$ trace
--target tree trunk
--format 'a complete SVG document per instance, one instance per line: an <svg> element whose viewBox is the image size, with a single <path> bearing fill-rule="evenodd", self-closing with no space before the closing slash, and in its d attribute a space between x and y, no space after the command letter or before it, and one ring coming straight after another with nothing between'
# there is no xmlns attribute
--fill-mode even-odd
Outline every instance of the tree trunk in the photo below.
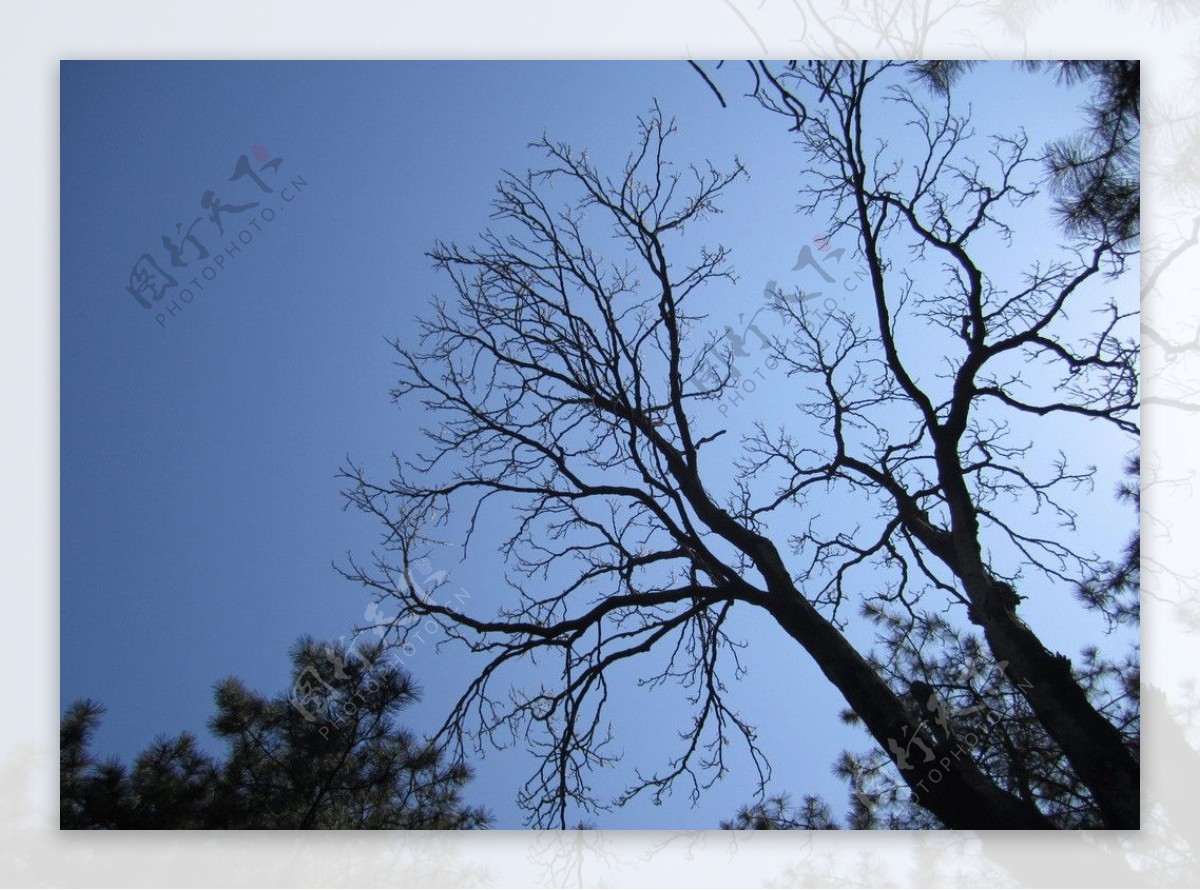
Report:
<svg viewBox="0 0 1200 890"><path fill-rule="evenodd" d="M991 651L999 660L1008 662L1007 674L1029 702L1035 713L1094 796L1106 826L1115 829L1137 829L1140 825L1140 764L1129 750L1120 732L1092 706L1073 674L1070 660L1064 656L1049 652L1033 632L1003 604L993 582L988 594L980 596L967 589L972 601L972 618L983 630Z"/></svg>
<svg viewBox="0 0 1200 890"><path fill-rule="evenodd" d="M919 737L919 722L849 642L797 592L785 602L775 601L768 609L787 633L803 646L865 724L883 750L889 751L918 802L950 829L1050 829L1054 827L1034 805L1004 791L978 769L968 750L955 741L940 744L930 739L919 742L914 750L912 739Z"/></svg>

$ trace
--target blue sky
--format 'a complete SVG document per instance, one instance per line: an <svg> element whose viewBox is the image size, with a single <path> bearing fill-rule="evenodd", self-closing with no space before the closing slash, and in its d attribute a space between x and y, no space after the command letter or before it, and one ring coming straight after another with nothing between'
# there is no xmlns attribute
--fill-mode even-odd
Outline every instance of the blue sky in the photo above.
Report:
<svg viewBox="0 0 1200 890"><path fill-rule="evenodd" d="M395 374L385 337L406 337L431 295L449 292L423 255L437 238L466 244L486 224L494 184L504 169L521 171L537 160L525 145L543 134L570 142L610 168L621 161L634 135L635 118L656 98L679 123L678 159L743 160L752 178L736 190L708 236L730 245L742 280L712 307L715 328L759 307L765 282L804 285L792 270L799 248L820 233L820 223L795 215L798 156L776 120L739 101L723 112L685 63L163 63L66 62L61 68L61 704L90 695L110 709L95 747L130 758L158 733L204 732L214 681L232 674L269 693L288 686L287 648L300 633L337 639L363 621L368 602L331 569L348 551L367 556L379 530L342 506L336 472L348 456L386 477L392 455L419 447L421 418L390 403ZM845 798L828 767L842 746L862 747L863 737L835 726L840 701L803 653L756 615L737 621L737 634L753 641L750 679L735 696L777 769L773 788ZM171 267L160 240L205 213L200 200L211 189L226 207L259 206L223 214L224 235L205 218L191 231L221 265L174 315L142 307L126 289L134 263L147 252L180 283L166 303L190 286L181 269ZM1070 121L1077 98L999 65L974 76L972 100L981 118L1024 123L1039 142ZM694 809L681 794L661 809L641 803L599 819L603 827L711 828L751 797L752 778L737 770ZM628 766L672 743L674 704L636 691L631 684L617 691ZM408 660L427 697L408 719L417 728L433 728L472 672L468 659L429 647ZM518 750L482 760L467 797L494 810L499 828L523 824L512 800L531 762ZM433 560L482 603L498 566L448 550ZM245 177L230 183L238 158L257 153L281 164L261 174L269 194ZM1039 606L1037 630L1068 645L1065 603ZM1101 462L1119 459L1110 440L1089 441ZM194 242L183 245L190 276L203 266ZM1094 531L1102 545L1120 539L1121 524ZM595 777L617 793L629 774ZM762 411L780 394L767 388L757 396ZM750 403L734 412L748 423L756 408ZM755 677L785 677L784 686L754 682Z"/></svg>

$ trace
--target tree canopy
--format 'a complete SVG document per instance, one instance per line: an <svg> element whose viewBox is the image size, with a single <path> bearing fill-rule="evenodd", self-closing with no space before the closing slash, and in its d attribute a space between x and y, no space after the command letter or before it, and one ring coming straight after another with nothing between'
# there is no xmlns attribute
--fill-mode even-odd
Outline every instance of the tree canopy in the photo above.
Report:
<svg viewBox="0 0 1200 890"><path fill-rule="evenodd" d="M452 288L422 321L418 342L396 341L398 405L427 410L427 453L397 460L394 478L382 483L352 464L344 468L348 501L383 524L383 546L368 566L351 559L343 574L401 609L386 638L397 647L429 624L483 658L480 671L450 710L439 737L458 758L468 746L522 739L540 759L521 796L535 824L567 826L573 809L601 809L587 776L619 758L606 718L611 686L627 664L649 664L643 683L685 689L694 714L678 749L638 775L616 804L685 784L695 794L725 774L727 746L739 740L768 782L752 721L727 703L742 657L726 626L733 610L757 610L806 653L846 701L845 719L864 728L874 748L865 758L847 753L837 767L851 788L853 825L1007 828L1137 827L1139 794L1136 640L1086 648L1077 661L1050 648L1023 615L1025 602L1063 592L1118 624L1137 619L1128 563L1087 551L1076 530L1094 471L1051 440L1065 429L1100 430L1133 450L1138 432L1136 289L1126 270L1136 253L1137 64L1060 68L1063 77L1086 79L1096 96L1088 122L1067 140L1037 147L1019 127L981 138L956 90L969 72L896 62L752 63L748 99L782 118L781 137L798 141L800 215L823 222L829 238L848 237L869 293L869 312L816 303L800 290L770 295L785 334L760 336L778 374L779 410L740 428L716 408L743 385L740 340L705 329L707 310L734 281L731 250L696 236L747 172L740 163L673 162L674 122L656 106L640 122L625 166L606 173L583 151L543 137L540 166L499 183L491 228L471 248L440 242L429 254ZM508 524L493 612L476 612L413 585L413 566L451 529L467 550L499 516ZM823 802L807 798L797 813L778 795L746 810L736 822L827 828L833 819ZM517 662L538 665L537 688L507 689L500 678ZM725 70L699 68L723 102Z"/></svg>

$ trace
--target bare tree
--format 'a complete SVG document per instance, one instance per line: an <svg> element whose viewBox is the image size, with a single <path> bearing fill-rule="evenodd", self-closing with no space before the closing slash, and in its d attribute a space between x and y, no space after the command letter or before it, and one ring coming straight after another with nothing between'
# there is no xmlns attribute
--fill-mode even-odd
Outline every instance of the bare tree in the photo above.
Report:
<svg viewBox="0 0 1200 890"><path fill-rule="evenodd" d="M835 448L818 456L786 435L757 437L750 447L761 457L755 466L781 465L791 477L783 496L791 500L810 486L835 478L847 486L870 486L891 505L891 518L877 539L802 535L815 567L843 559L825 593L840 601L845 571L871 554L884 553L906 580L893 595L905 602L909 572L961 602L970 621L981 628L992 654L1021 679L1030 705L1093 795L1108 825L1137 824L1139 768L1126 736L1091 703L1065 657L1047 650L1017 615L1016 575L989 561L985 526L1005 537L1025 564L1051 583L1072 584L1096 574L1098 566L1071 548L1069 537L1041 537L994 509L998 501L1016 499L1033 512L1050 508L1071 529L1076 517L1056 492L1091 476L1068 471L1065 456L1041 479L1032 474L1028 442L1013 442L1004 415L986 411L992 401L1016 415L1078 414L1136 435L1137 383L1133 313L1111 299L1099 306L1105 321L1090 340L1075 343L1064 334L1068 312L1090 280L1122 272L1136 236L1136 182L1128 183L1128 160L1137 118L1136 75L1122 67L1101 81L1101 95L1084 136L1033 155L1023 134L995 139L990 151L990 172L964 152L970 122L950 109L950 79L939 83L947 104L933 110L902 86L892 85L891 97L907 109L922 150L903 165L890 161L865 129L867 91L892 67L836 63L788 67L756 87L764 104L795 119L801 89L830 108L805 119L799 131L814 165L805 211L832 211L832 230L854 232L871 279L876 317L869 327L837 312L816 320L801 307L792 314L807 348L780 356L798 375L823 381L813 408L826 416ZM986 271L972 245L995 232L1009 244L1012 234L1000 216L1006 204L1022 204L1035 194L1023 169L1047 164L1074 252L1027 271L1022 286L1007 286L1002 270ZM948 334L944 383L918 379L919 350L905 350L896 333L906 314ZM840 367L855 353L885 357L882 377L838 383ZM911 413L910 437L879 426L879 404L903 404ZM933 266L946 270L938 288L916 277ZM905 270L896 275L893 257L907 255ZM1030 364L1047 367L1035 377L1026 371Z"/></svg>
<svg viewBox="0 0 1200 890"><path fill-rule="evenodd" d="M766 783L766 761L752 726L729 706L724 681L742 667L725 625L732 609L761 609L815 660L933 823L954 828L1050 828L1068 825L1041 786L992 767L986 752L927 716L931 677L896 678L846 636L846 600L877 616L899 608L914 620L940 610L960 628L973 623L982 631L981 647L1013 677L1055 769L1077 775L1100 825L1137 825L1138 765L1128 736L1088 694L1065 657L1049 651L1017 614L1021 599L1048 585L1078 585L1102 566L1071 543L1072 506L1058 492L1089 480L1061 457L1039 467L1037 450L1014 439L1006 414L1036 420L1055 414L1136 433L1136 346L1124 336L1130 313L1111 301L1093 338L1077 343L1058 329L1068 310L1097 300L1106 275L1119 275L1129 249L1077 233L1073 248L1031 261L1015 285L1008 256L1000 273L984 269L975 242L1012 236L1003 214L1035 197L1043 168L1022 134L995 139L982 161L948 94L930 101L909 90L904 68L892 64L816 63L755 69L757 98L789 117L809 156L806 212L831 218L830 235L852 232L870 284L873 312L866 319L838 310L817 316L802 294L778 294L775 308L791 325L773 351L806 400L797 416L744 432L736 475L706 457L729 426L712 407L736 384L733 349L703 330L702 296L733 281L726 249L695 246L691 233L744 170L672 166L667 151L674 127L657 109L640 122L636 148L617 176L604 176L582 152L543 139L544 167L500 183L493 229L472 250L440 243L431 255L453 283L456 299L436 305L416 347L394 342L401 371L397 400L419 399L443 423L427 432L431 453L398 465L393 481L373 483L361 468L345 467L349 500L385 525L385 548L368 567L351 560L343 573L402 609L390 628L397 646L428 621L487 659L444 723L442 736L455 746L526 737L542 758L521 799L538 824L566 826L571 805L594 811L586 773L611 762L605 707L614 667L653 651L662 653L646 682L684 685L695 711L681 750L655 772L641 773L618 803L685 783L694 795L724 774L728 745L743 743ZM501 553L519 577L505 580L513 593L494 614L475 614L412 584L413 567L435 538L461 519L464 552L493 506L516 518ZM870 129L878 91L908 111L918 150L898 160ZM521 695L500 688L500 672L517 661L537 661L543 686ZM855 520L830 529L833 513L820 506L856 500ZM1049 510L1069 528L1059 536L1045 534L1036 511ZM946 656L946 642L930 634L920 664Z"/></svg>

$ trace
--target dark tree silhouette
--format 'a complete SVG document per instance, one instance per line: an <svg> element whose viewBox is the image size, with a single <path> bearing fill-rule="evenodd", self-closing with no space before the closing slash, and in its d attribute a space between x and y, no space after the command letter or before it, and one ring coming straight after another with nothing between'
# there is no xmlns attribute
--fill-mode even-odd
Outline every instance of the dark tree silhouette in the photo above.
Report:
<svg viewBox="0 0 1200 890"><path fill-rule="evenodd" d="M952 98L911 88L913 70L897 63L755 64L752 97L785 117L807 154L803 211L853 239L872 294L870 315L815 310L802 294L777 294L774 308L790 325L770 346L802 401L792 415L733 432L711 407L737 384L734 349L705 334L697 302L733 280L726 249L698 246L691 234L744 172L740 165L673 167L667 157L674 126L654 107L623 170L606 177L582 152L542 139L543 167L499 184L494 228L472 250L440 243L431 255L453 284L455 300L436 304L416 346L393 342L401 371L396 400L419 400L441 424L426 431L431 452L398 464L395 479L380 485L358 467L344 467L349 500L383 524L385 549L368 567L351 560L343 574L402 609L388 628L395 646L434 621L447 637L488 658L451 711L440 735L459 756L467 744L526 737L542 757L521 798L538 824L567 825L569 806L598 807L585 774L614 762L604 714L614 668L655 649L663 654L644 681L683 685L695 710L681 749L655 772L641 772L618 804L640 793L660 797L681 780L696 794L724 774L726 747L740 737L766 780L754 729L727 704L724 671L741 669L725 625L732 609L760 609L811 656L876 743L880 762L919 803L928 824L957 828L1135 827L1139 821L1136 725L1123 720L1130 699L1046 647L1018 613L1023 600L1094 578L1104 562L1074 547L1072 502L1061 493L1091 480L1030 432L1049 418L1104 425L1121 435L1137 435L1136 331L1130 310L1107 295L1133 247L1083 225L1068 228L1069 246L1021 257L976 246L1013 238L1005 216L1035 200L1049 173L1022 133L996 137L982 150ZM469 549L494 508L514 518L501 554L523 578L506 579L512 595L492 614L475 614L412 584L412 566L450 526ZM958 670L969 654L1001 670L999 692L967 677L956 692L937 665ZM1009 714L1002 735L949 723L950 708L969 697L978 715ZM848 601L877 626L879 653L863 653L847 638ZM872 126L882 100L907 112L910 135L894 144ZM524 693L496 688L506 666L536 660L542 686ZM707 458L718 438L741 433L737 470ZM1078 310L1100 310L1101 324L1085 338L1064 322ZM1037 782L997 752L1022 746L1021 764L1039 763ZM1065 774L1077 794L1060 793L1052 783ZM806 803L804 822L829 815ZM1046 531L1045 512L1066 526Z"/></svg>
<svg viewBox="0 0 1200 890"><path fill-rule="evenodd" d="M159 738L137 757L131 770L114 759L98 763L89 747L104 708L91 700L76 702L63 716L61 728L61 827L99 829L231 828L236 829L465 829L486 827L487 813L462 804L459 793L471 776L466 765L446 763L436 749L396 724L397 713L417 700L417 692L410 675L383 662L378 647L347 652L303 638L292 651L296 684L292 691L269 698L250 691L236 677L222 681L215 690L217 712L210 722L211 730L230 747L223 762L202 752L191 734Z"/></svg>
<svg viewBox="0 0 1200 890"><path fill-rule="evenodd" d="M883 547L904 579L895 595L864 605L864 614L879 627L884 656L874 661L895 688L912 678L927 691L913 701L944 733L948 708L919 677L935 677L966 713L1008 714L1007 727L1037 723L1000 753L975 750L975 761L1024 799L1035 801L1061 825L1137 825L1140 773L1136 755L1138 678L1136 653L1110 662L1089 645L1079 667L1045 648L1015 614L1021 598L997 564L986 565L990 526L1051 583L1072 586L1086 606L1103 611L1113 624L1137 616L1137 533L1117 562L1083 558L1065 536L1033 536L993 510L1004 497L1025 502L1033 513L1049 508L1073 531L1076 514L1057 498L1056 490L1089 479L1094 470L1071 474L1064 454L1040 480L1031 473L1031 443L1013 443L1005 417L980 411L989 398L1029 415L1078 414L1137 434L1136 330L1115 299L1093 306L1108 318L1089 340L1070 342L1061 333L1078 289L1103 271L1115 278L1136 246L1138 230L1138 68L1136 62L1055 63L1050 66L1062 82L1095 81L1096 92L1082 133L1051 143L1041 155L1030 155L1025 135L996 139L990 152L995 174L986 182L979 163L956 150L969 139L969 120L951 113L950 90L968 63L916 63L913 73L946 103L939 117L904 87L893 87L893 100L907 107L926 148L908 179L899 164L889 167L864 133L863 100L872 81L888 70L846 63L791 65L755 83L754 98L799 128L811 159L842 166L838 176L814 166L805 210L815 214L833 205L832 228L856 232L871 276L878 320L866 337L854 318L791 312L810 348L779 358L798 375L817 376L825 390L812 408L831 419L836 448L834 461L801 468L804 452L787 436L758 439L759 468L774 460L794 471L792 492L835 475L854 485L873 481L896 505L894 526L875 541L809 534L800 536L816 565L838 564L829 592L840 603L844 571ZM1002 269L987 270L969 246L990 228L1010 244L1012 234L997 214L1007 201L1019 205L1035 195L1022 181L1022 165L1045 168L1055 213L1078 259L1028 273L1023 290L1005 292ZM920 316L962 341L963 357L952 361L941 403L910 371L896 334L907 317ZM962 683L981 662L980 639L957 631L941 616L917 612L905 590L910 570L962 602L1004 676L987 678L1007 706ZM866 463L846 448L846 431L876 426L884 400L906 402L917 412L917 435L907 442L881 437ZM847 356L864 343L884 354L890 385L870 392L878 402L855 403L854 387L835 383ZM948 288L931 292L909 272L929 259L945 264ZM910 253L896 299L887 298L889 272L901 246ZM872 809L858 790L853 824L872 823ZM872 773L851 757L838 766L847 779ZM806 93L834 110L811 115L800 97ZM895 530L899 530L914 561L894 552ZM1063 755L1081 781L1053 772ZM1136 460L1121 497L1135 498ZM1052 371L1035 380L1023 369L1036 362ZM943 565L950 578L931 571L921 551ZM995 736L989 725L974 725L976 739ZM890 815L887 822L912 824L911 814ZM927 520L934 509L944 518L934 527Z"/></svg>

